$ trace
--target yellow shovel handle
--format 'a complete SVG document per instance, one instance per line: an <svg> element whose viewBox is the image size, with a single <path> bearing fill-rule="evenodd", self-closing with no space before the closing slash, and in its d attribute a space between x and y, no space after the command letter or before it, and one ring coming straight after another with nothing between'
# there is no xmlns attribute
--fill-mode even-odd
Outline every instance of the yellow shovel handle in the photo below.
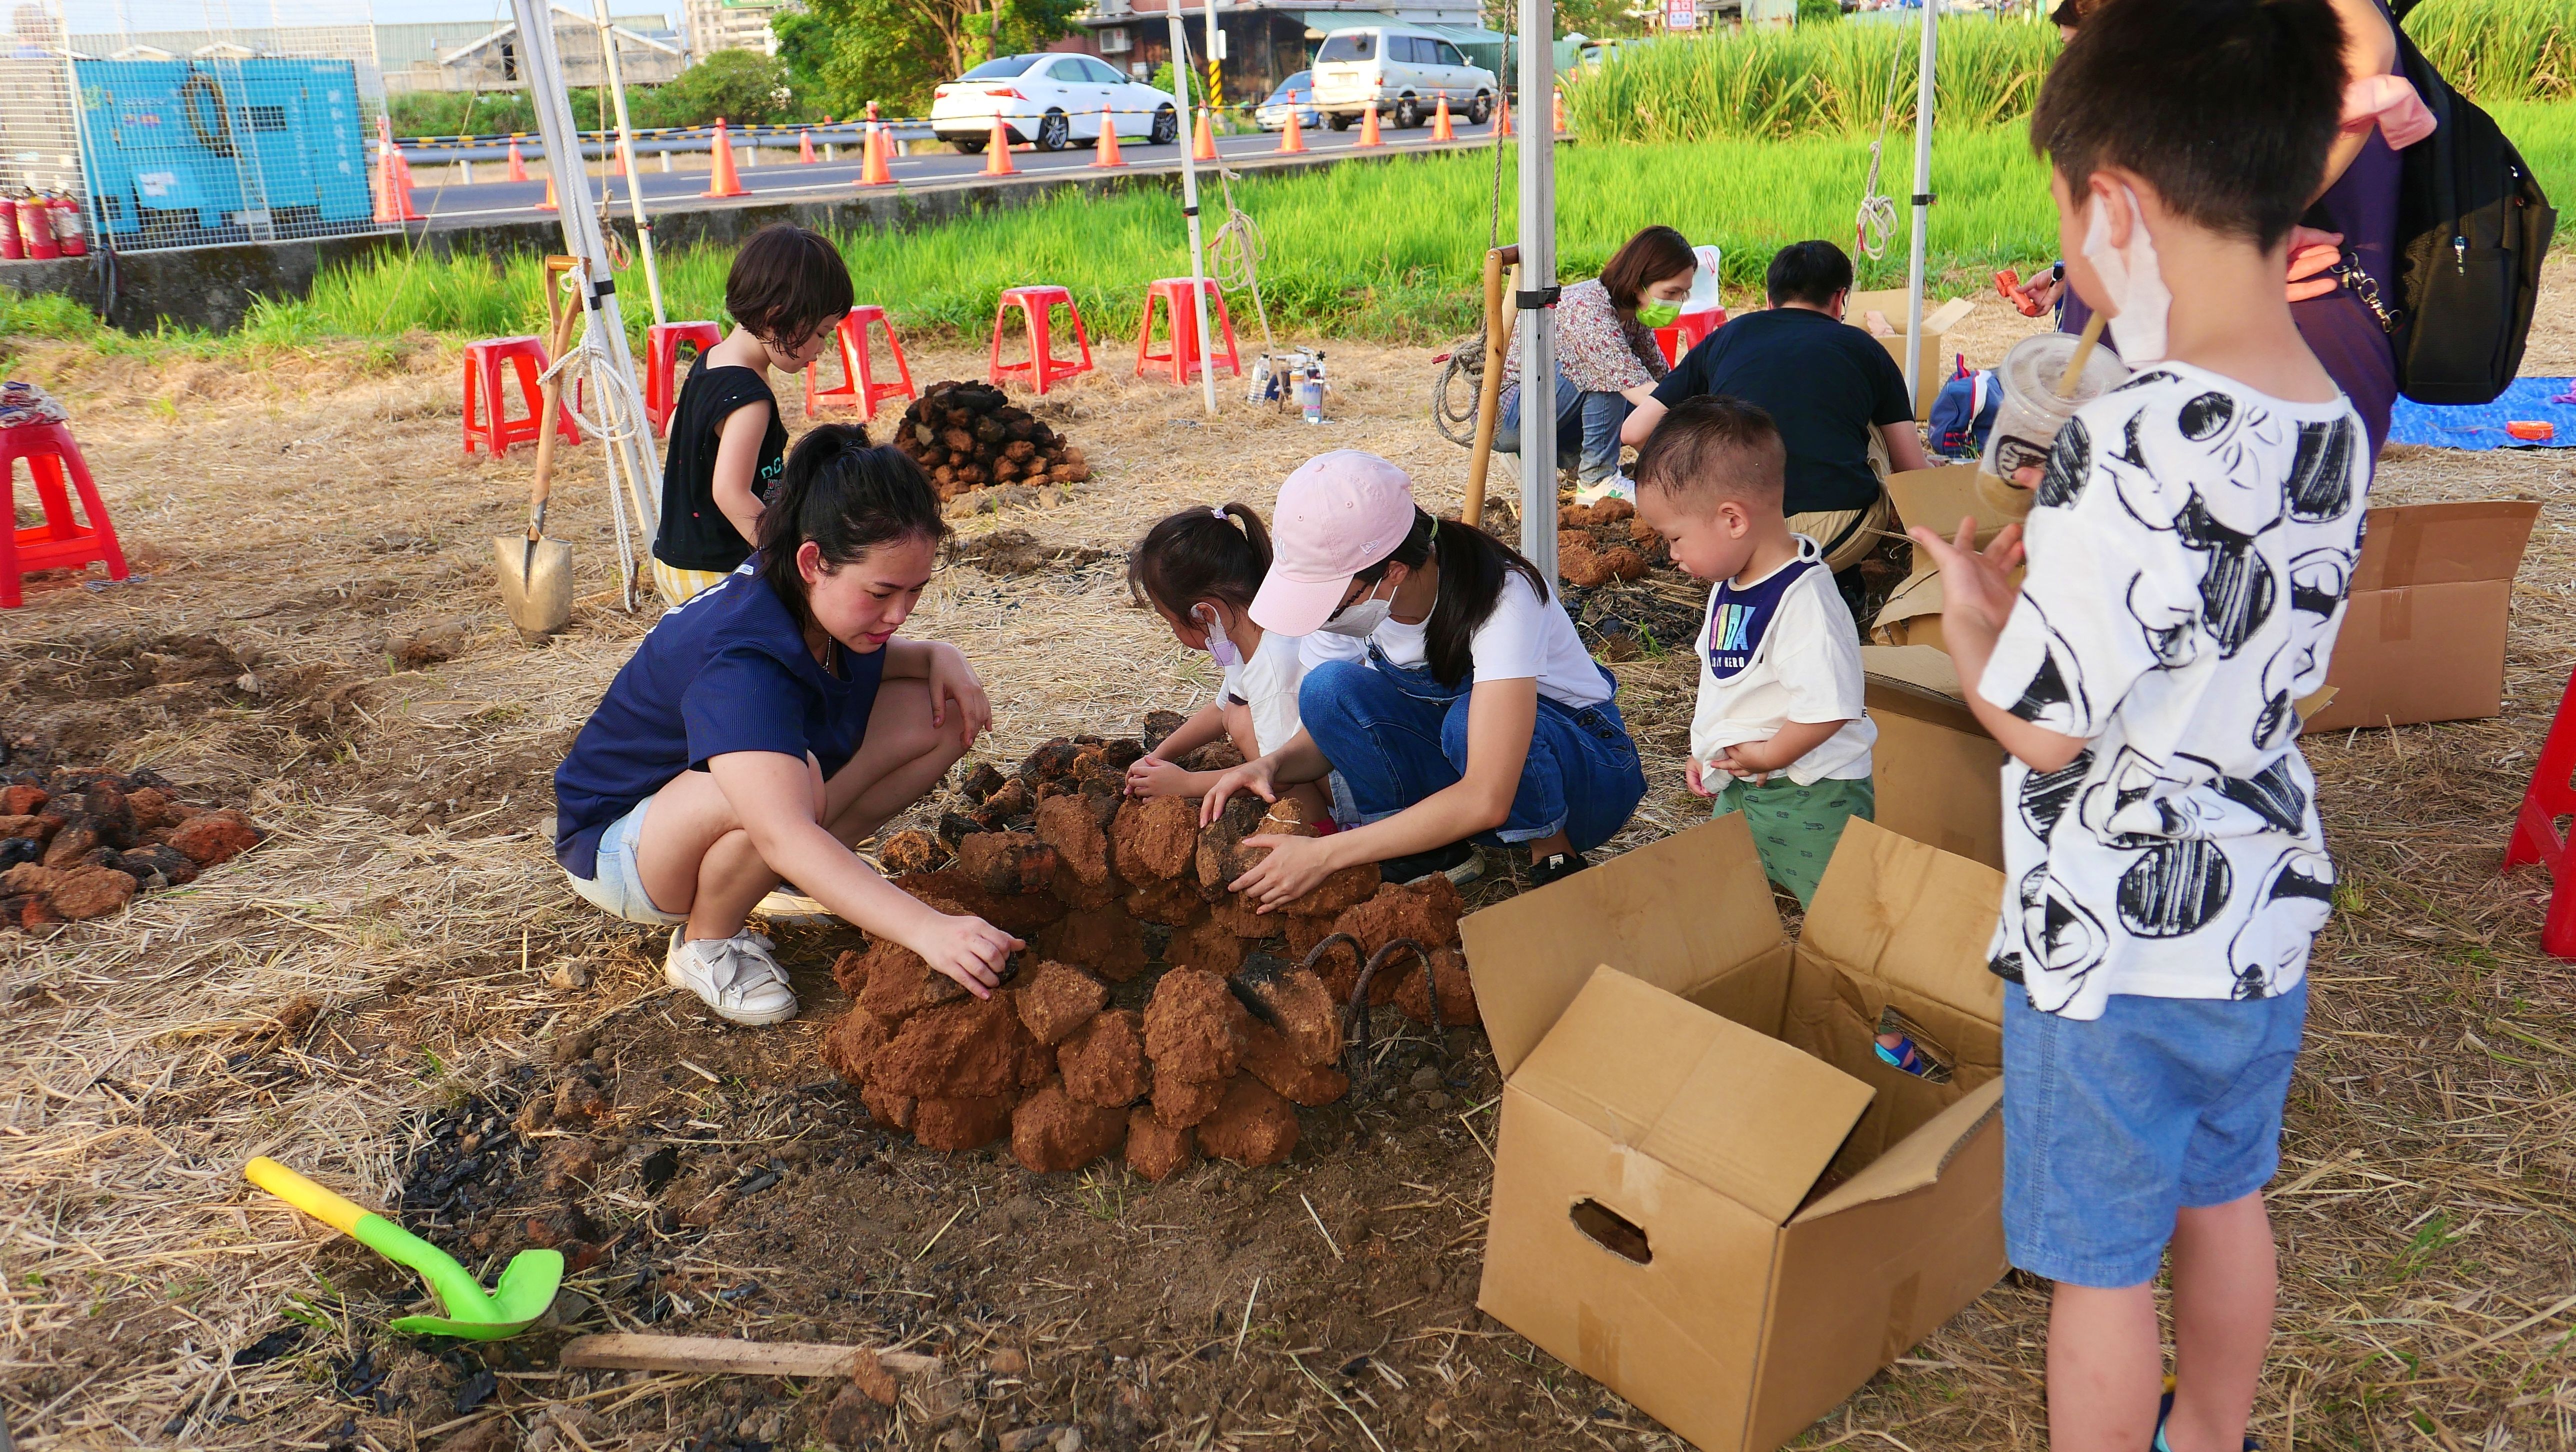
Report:
<svg viewBox="0 0 2576 1452"><path fill-rule="evenodd" d="M358 1220L369 1213L356 1204L267 1157L256 1157L245 1166L245 1175L251 1182L310 1216L354 1236Z"/></svg>

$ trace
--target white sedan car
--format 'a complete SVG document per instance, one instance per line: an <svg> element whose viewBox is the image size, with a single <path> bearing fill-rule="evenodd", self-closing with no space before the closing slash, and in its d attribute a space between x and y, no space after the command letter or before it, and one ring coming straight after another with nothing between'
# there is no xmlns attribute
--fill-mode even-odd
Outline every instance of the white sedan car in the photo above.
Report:
<svg viewBox="0 0 2576 1452"><path fill-rule="evenodd" d="M995 117L1001 119L1011 143L1033 142L1040 151L1060 151L1076 140L1098 143L1105 107L1114 116L1117 135L1122 139L1141 138L1152 144L1170 144L1180 135L1174 96L1130 79L1097 58L1079 54L1052 52L999 57L974 67L956 81L936 87L931 115L934 133L966 154L979 154L988 145Z"/></svg>

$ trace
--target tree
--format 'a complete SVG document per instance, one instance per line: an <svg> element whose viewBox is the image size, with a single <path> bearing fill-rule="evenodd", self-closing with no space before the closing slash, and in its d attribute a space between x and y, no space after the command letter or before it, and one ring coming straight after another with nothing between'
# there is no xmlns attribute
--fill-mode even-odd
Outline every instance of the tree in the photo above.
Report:
<svg viewBox="0 0 2576 1452"><path fill-rule="evenodd" d="M779 29L782 56L806 100L839 115L861 115L868 100L880 101L889 114L918 114L926 110L934 88L989 56L1035 50L1064 34L1087 0L810 0L808 14Z"/></svg>
<svg viewBox="0 0 2576 1452"><path fill-rule="evenodd" d="M667 117L689 117L686 121L667 121L663 124L702 124L719 116L741 125L785 118L793 101L788 86L788 67L777 58L744 49L727 49L714 52L659 89L657 110Z"/></svg>

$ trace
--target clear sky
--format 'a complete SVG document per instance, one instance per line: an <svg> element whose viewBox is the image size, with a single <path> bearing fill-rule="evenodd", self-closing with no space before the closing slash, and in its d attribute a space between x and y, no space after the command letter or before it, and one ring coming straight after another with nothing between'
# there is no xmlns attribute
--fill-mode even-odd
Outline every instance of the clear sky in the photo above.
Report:
<svg viewBox="0 0 2576 1452"><path fill-rule="evenodd" d="M487 29L507 22L512 11L508 0L374 0L372 8L375 21L381 24L468 22L487 24ZM657 5L654 0L611 0L610 13L621 17L665 11L668 25L675 30L679 24L678 5ZM588 0L571 0L574 9L588 13Z"/></svg>

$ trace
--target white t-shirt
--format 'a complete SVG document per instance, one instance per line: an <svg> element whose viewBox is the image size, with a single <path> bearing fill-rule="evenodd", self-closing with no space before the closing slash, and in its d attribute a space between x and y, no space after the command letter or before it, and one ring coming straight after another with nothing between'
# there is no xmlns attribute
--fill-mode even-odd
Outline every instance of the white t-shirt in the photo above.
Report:
<svg viewBox="0 0 2576 1452"><path fill-rule="evenodd" d="M1267 630L1251 658L1224 671L1223 695L1248 705L1259 752L1265 756L1285 746L1301 730L1297 696L1304 674L1300 638Z"/></svg>
<svg viewBox="0 0 2576 1452"><path fill-rule="evenodd" d="M1743 588L1723 579L1712 586L1704 627L1696 642L1700 668L1698 693L1691 733L1691 754L1705 766L1728 746L1771 739L1787 723L1845 722L1839 731L1785 768L1788 779L1802 786L1824 779L1853 780L1870 777L1877 726L1866 718L1857 626L1812 538L1796 535L1797 558Z"/></svg>
<svg viewBox="0 0 2576 1452"><path fill-rule="evenodd" d="M1536 679L1539 695L1576 709L1599 704L1612 696L1612 689L1584 647L1573 622L1557 599L1541 600L1525 576L1510 570L1490 616L1471 636L1472 681ZM1303 662L1307 670L1329 659L1366 661L1368 644L1373 640L1392 665L1420 670L1427 665L1427 623L1405 624L1390 618L1367 638L1346 637L1320 630L1304 637Z"/></svg>
<svg viewBox="0 0 2576 1452"><path fill-rule="evenodd" d="M2098 1019L2112 993L2187 999L2255 999L2280 995L2300 983L2313 937L2329 918L2334 881L2292 703L2323 685L2360 546L2371 463L2363 425L2348 402L2298 403L2272 399L2207 370L2166 361L2081 409L2058 435L2027 523L2029 573L1977 689L1982 698L2030 723L2089 743L2064 769L2040 774L2008 756L2002 771L2006 897L1991 956L1996 973L2024 984L2035 1008L2076 1020Z"/></svg>

